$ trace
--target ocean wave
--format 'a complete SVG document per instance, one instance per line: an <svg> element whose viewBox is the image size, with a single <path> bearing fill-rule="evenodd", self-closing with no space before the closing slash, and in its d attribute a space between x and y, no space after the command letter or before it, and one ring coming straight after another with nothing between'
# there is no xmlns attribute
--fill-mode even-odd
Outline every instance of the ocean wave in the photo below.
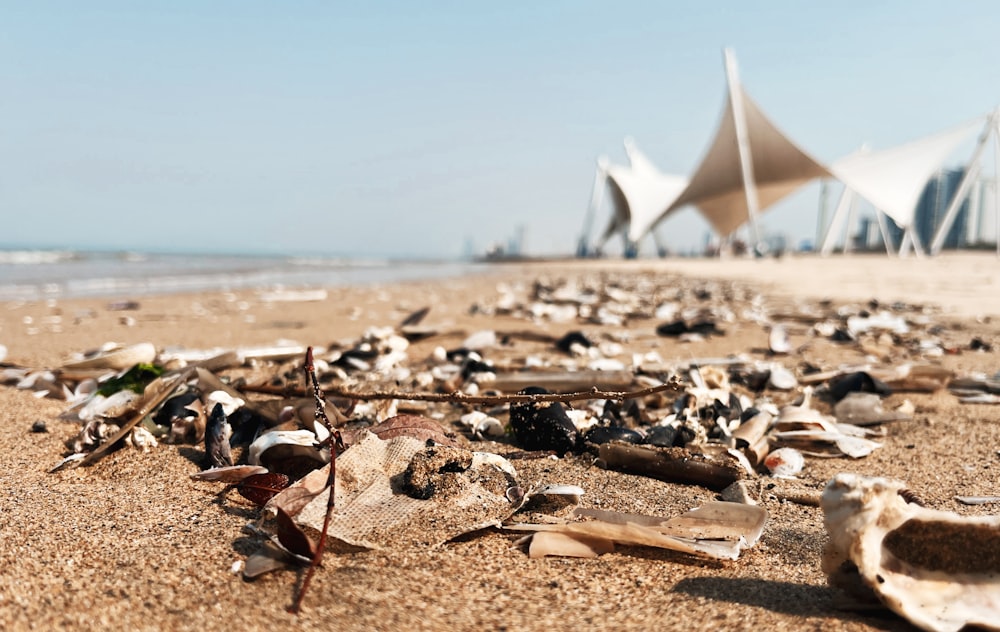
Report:
<svg viewBox="0 0 1000 632"><path fill-rule="evenodd" d="M0 264L21 265L26 265L49 264L75 260L81 258L80 254L76 252L68 250L0 250Z"/></svg>
<svg viewBox="0 0 1000 632"><path fill-rule="evenodd" d="M380 267L385 267L391 265L391 261L384 259L354 259L338 257L321 257L297 256L288 258L288 263L295 266L306 267L339 268Z"/></svg>

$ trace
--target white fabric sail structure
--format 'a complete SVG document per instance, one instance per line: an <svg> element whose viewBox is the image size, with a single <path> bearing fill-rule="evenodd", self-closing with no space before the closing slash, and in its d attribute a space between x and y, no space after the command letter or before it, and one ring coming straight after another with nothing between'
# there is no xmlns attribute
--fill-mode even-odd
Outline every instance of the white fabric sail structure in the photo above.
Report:
<svg viewBox="0 0 1000 632"><path fill-rule="evenodd" d="M900 228L907 229L913 224L917 203L929 179L952 153L978 129L983 126L983 118L973 121L925 138L884 150L876 151L858 151L834 162L829 171L847 187L866 199L877 209L891 217Z"/></svg>
<svg viewBox="0 0 1000 632"><path fill-rule="evenodd" d="M612 199L612 217L601 239L602 243L619 231L625 232L629 241L637 242L646 235L659 215L680 193L688 182L685 178L660 172L646 156L639 150L631 139L626 139L625 146L630 166L614 165L606 167L606 176Z"/></svg>
<svg viewBox="0 0 1000 632"><path fill-rule="evenodd" d="M662 213L654 224L684 205L691 204L696 206L719 236L726 237L748 221L755 222L755 213L766 209L812 179L829 176L828 170L787 137L746 93L736 76L735 64L731 52L726 50L726 60L729 95L720 123L713 140L685 190Z"/></svg>

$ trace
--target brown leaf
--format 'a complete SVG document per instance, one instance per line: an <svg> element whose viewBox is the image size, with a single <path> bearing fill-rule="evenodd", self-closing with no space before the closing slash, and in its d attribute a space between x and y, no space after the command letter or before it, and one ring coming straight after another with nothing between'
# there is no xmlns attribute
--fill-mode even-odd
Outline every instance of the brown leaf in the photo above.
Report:
<svg viewBox="0 0 1000 632"><path fill-rule="evenodd" d="M282 490L289 486L290 482L288 476L280 473L266 473L248 476L239 483L237 490L241 495L259 506L263 506Z"/></svg>
<svg viewBox="0 0 1000 632"><path fill-rule="evenodd" d="M247 580L252 580L264 574L277 570L292 568L302 563L271 540L266 540L259 550L250 555L246 560L242 576Z"/></svg>
<svg viewBox="0 0 1000 632"><path fill-rule="evenodd" d="M451 437L447 435L443 427L437 422L431 419L417 415L400 414L386 420L370 428L371 432L384 441L399 436L409 436L425 441L429 439L441 445L457 447L457 442Z"/></svg>
<svg viewBox="0 0 1000 632"><path fill-rule="evenodd" d="M317 548L316 544L295 522L283 509L277 507L277 536L280 543L290 552L309 559L315 559Z"/></svg>

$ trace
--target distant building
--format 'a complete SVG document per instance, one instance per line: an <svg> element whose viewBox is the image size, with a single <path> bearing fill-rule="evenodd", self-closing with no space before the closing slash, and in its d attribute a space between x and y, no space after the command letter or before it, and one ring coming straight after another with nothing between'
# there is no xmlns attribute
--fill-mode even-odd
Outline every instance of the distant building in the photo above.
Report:
<svg viewBox="0 0 1000 632"><path fill-rule="evenodd" d="M938 228L942 223L946 212L965 174L965 169L949 169L940 171L929 180L917 204L914 220L914 226L920 241L926 247L930 245ZM943 249L956 249L965 247L970 244L969 235L970 202L974 196L970 195L963 202L947 234L943 245Z"/></svg>

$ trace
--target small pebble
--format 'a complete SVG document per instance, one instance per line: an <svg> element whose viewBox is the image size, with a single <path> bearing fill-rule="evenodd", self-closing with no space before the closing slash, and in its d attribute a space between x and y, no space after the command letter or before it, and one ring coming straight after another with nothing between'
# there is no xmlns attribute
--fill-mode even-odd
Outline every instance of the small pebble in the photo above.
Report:
<svg viewBox="0 0 1000 632"><path fill-rule="evenodd" d="M36 433L44 433L49 432L45 420L37 420L32 424L31 428L31 432Z"/></svg>

